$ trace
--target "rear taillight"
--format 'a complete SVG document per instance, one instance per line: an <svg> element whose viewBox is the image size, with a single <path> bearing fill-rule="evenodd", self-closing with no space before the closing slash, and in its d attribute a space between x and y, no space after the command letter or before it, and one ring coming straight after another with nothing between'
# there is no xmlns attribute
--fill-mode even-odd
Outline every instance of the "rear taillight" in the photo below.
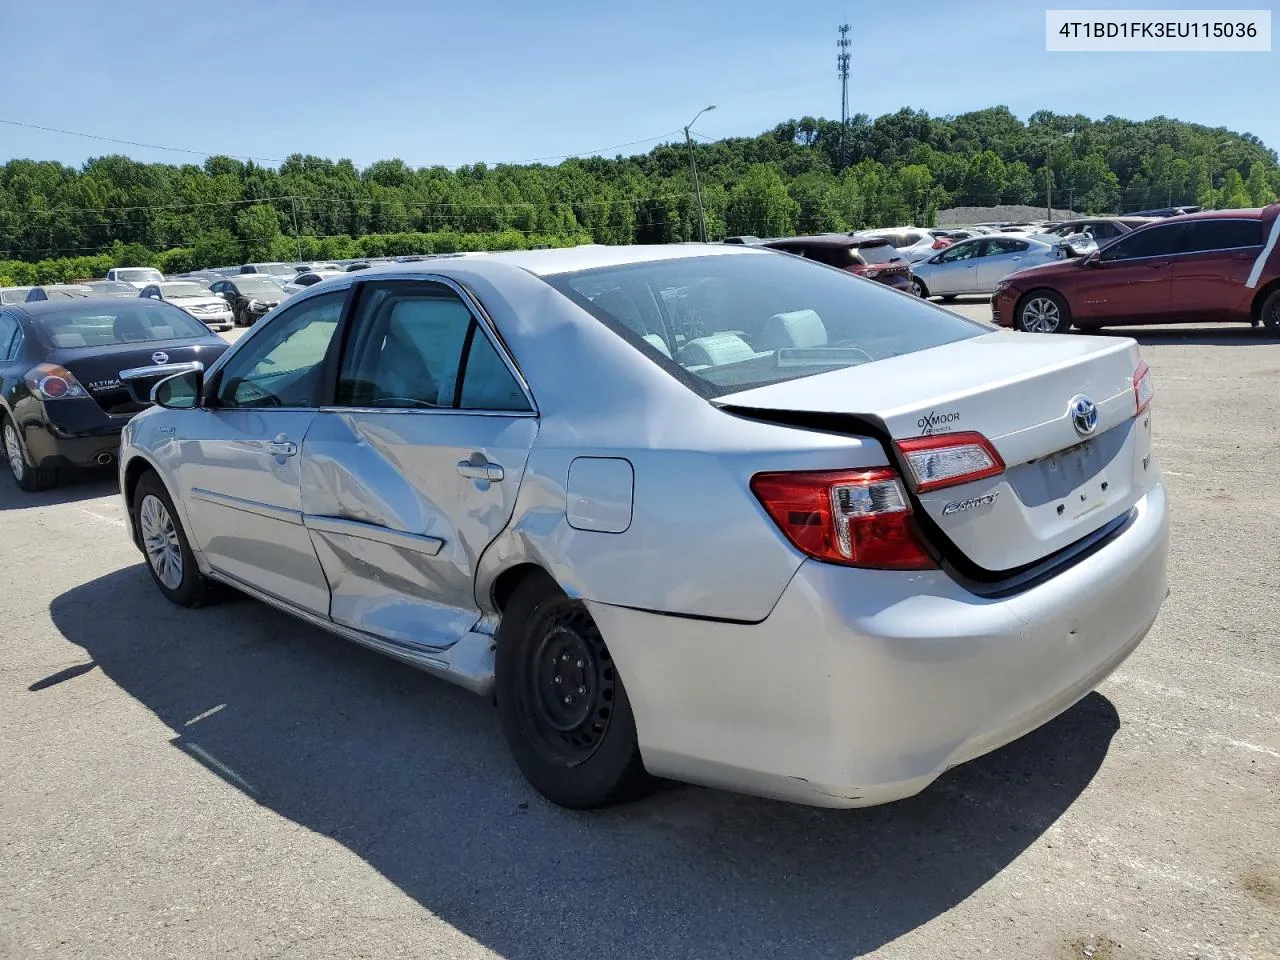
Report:
<svg viewBox="0 0 1280 960"><path fill-rule="evenodd" d="M45 400L70 399L84 398L88 395L73 374L60 364L42 363L28 371L23 380L32 393Z"/></svg>
<svg viewBox="0 0 1280 960"><path fill-rule="evenodd" d="M924 550L910 523L911 507L901 482L893 469L877 468L868 470L764 473L752 477L751 488L778 527L797 548L816 559L852 566L913 571L937 566Z"/></svg>
<svg viewBox="0 0 1280 960"><path fill-rule="evenodd" d="M1004 471L1005 465L999 454L985 437L975 431L921 437L898 441L897 445L907 461L916 491L921 493L974 481L997 475Z"/></svg>
<svg viewBox="0 0 1280 960"><path fill-rule="evenodd" d="M1148 408L1154 396L1154 388L1147 362L1141 361L1135 371L1133 378L1133 386L1136 409L1135 415L1140 414Z"/></svg>

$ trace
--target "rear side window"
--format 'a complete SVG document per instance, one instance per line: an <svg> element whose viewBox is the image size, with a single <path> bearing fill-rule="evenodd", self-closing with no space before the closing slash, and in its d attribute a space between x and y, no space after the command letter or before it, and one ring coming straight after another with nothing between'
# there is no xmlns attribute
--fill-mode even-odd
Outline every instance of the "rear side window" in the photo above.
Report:
<svg viewBox="0 0 1280 960"><path fill-rule="evenodd" d="M0 314L0 360L8 361L13 359L20 339L20 328L15 318L9 314Z"/></svg>
<svg viewBox="0 0 1280 960"><path fill-rule="evenodd" d="M547 276L544 280L702 396L710 397L910 353L984 334L992 328L842 272L821 269L798 258L743 254L691 257Z"/></svg>
<svg viewBox="0 0 1280 960"><path fill-rule="evenodd" d="M362 291L340 373L337 398L340 405L410 409L456 408L513 411L525 411L530 408L517 382L467 305L448 285L428 282L397 283L368 284Z"/></svg>
<svg viewBox="0 0 1280 960"><path fill-rule="evenodd" d="M1199 252L1257 246L1262 244L1262 229L1261 221L1253 219L1225 219L1221 220L1190 221L1184 225L1186 235L1183 245L1184 252Z"/></svg>

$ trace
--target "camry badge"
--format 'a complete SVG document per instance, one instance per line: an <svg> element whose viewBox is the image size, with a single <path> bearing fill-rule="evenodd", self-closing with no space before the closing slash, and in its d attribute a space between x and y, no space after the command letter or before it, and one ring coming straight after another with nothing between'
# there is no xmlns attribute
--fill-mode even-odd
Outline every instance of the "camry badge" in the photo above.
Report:
<svg viewBox="0 0 1280 960"><path fill-rule="evenodd" d="M953 502L946 504L942 511L943 516L949 516L953 514L975 508L989 505L995 502L999 495L999 490L986 495Z"/></svg>
<svg viewBox="0 0 1280 960"><path fill-rule="evenodd" d="M1097 427L1098 419L1098 412L1095 404L1089 397L1082 395L1076 395L1069 403L1068 411L1076 432L1082 436L1091 435Z"/></svg>
<svg viewBox="0 0 1280 960"><path fill-rule="evenodd" d="M156 351L151 356L152 361L157 364L165 364L169 361L169 357L167 353L163 351Z"/></svg>

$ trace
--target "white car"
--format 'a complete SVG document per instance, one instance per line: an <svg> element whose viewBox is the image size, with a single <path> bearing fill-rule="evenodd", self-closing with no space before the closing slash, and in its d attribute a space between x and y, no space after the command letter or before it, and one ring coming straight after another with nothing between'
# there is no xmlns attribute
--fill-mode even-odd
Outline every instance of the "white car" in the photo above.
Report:
<svg viewBox="0 0 1280 960"><path fill-rule="evenodd" d="M949 232L944 228L921 228L907 227L863 230L857 232L855 236L880 238L888 240L902 257L910 263L928 257L947 246L945 235Z"/></svg>
<svg viewBox="0 0 1280 960"><path fill-rule="evenodd" d="M829 807L859 807L917 794L944 771L1022 736L1082 699L1130 654L1150 628L1166 595L1166 498L1151 441L1151 379L1132 338L1007 333L838 269L747 245L679 244L522 251L393 264L328 279L270 313L213 365L167 378L151 392L155 404L123 428L119 480L129 531L164 599L198 607L227 586L494 700L516 766L547 798L570 807L593 807L636 795L652 774Z"/></svg>
<svg viewBox="0 0 1280 960"><path fill-rule="evenodd" d="M912 292L921 297L939 297L948 300L961 295L993 293L999 281L1016 271L1061 259L1065 256L1060 244L1052 244L1026 236L1002 235L981 236L955 243L926 260L912 264L913 277Z"/></svg>
<svg viewBox="0 0 1280 960"><path fill-rule="evenodd" d="M189 281L166 281L144 287L140 293L140 297L164 301L178 307L213 330L230 330L234 324L233 312L229 304L223 299L197 283Z"/></svg>
<svg viewBox="0 0 1280 960"><path fill-rule="evenodd" d="M165 278L159 270L153 268L135 267L125 267L108 269L105 279L109 281L119 281L127 283L140 290L152 284L164 282Z"/></svg>
<svg viewBox="0 0 1280 960"><path fill-rule="evenodd" d="M323 280L333 276L343 275L348 272L340 269L326 270L319 269L300 273L291 280L285 283L283 289L286 295L292 296Z"/></svg>

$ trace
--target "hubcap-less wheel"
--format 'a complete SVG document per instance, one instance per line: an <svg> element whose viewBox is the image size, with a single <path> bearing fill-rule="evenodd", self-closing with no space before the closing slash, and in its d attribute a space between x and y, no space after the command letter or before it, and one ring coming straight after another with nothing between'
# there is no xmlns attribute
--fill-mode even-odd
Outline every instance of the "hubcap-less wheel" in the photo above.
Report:
<svg viewBox="0 0 1280 960"><path fill-rule="evenodd" d="M588 613L580 607L562 606L552 611L540 626L533 659L534 669L529 672L526 704L527 716L540 748L548 755L568 765L575 765L586 760L595 752L608 730L615 696L616 672L604 642Z"/></svg>
<svg viewBox="0 0 1280 960"><path fill-rule="evenodd" d="M1035 297L1024 305L1022 313L1022 321L1024 329L1028 332L1051 333L1056 332L1061 322L1061 316L1058 304L1048 297Z"/></svg>
<svg viewBox="0 0 1280 960"><path fill-rule="evenodd" d="M140 505L139 512L140 531L147 556L155 575L164 586L176 590L183 581L183 561L181 547L174 523L164 503L155 495L147 494Z"/></svg>
<svg viewBox="0 0 1280 960"><path fill-rule="evenodd" d="M20 481L25 471L25 462L16 430L11 422L5 422L3 429L3 441L9 466L14 477Z"/></svg>

